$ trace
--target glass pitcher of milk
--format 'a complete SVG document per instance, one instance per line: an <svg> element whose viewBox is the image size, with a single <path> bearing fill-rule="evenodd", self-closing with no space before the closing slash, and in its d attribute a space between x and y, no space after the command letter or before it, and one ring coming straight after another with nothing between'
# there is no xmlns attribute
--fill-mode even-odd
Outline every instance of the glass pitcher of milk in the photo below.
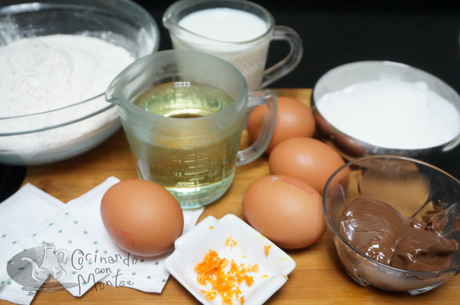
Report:
<svg viewBox="0 0 460 305"><path fill-rule="evenodd" d="M167 9L163 17L163 25L169 30L174 49L194 49L215 55L233 64L244 76L247 82L249 91L254 91L267 86L292 71L299 63L303 54L302 40L293 29L283 26L275 26L275 21L272 15L264 8L257 4L243 0L186 0L176 2ZM290 51L286 58L264 71L270 40L283 40L288 42L290 46Z"/></svg>

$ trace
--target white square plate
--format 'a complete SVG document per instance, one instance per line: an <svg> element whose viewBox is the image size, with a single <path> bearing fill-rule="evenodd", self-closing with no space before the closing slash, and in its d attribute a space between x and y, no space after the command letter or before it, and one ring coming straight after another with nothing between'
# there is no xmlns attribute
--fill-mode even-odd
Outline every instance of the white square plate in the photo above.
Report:
<svg viewBox="0 0 460 305"><path fill-rule="evenodd" d="M167 258L165 264L170 273L203 304L222 304L222 299L219 294L214 300L207 301L205 295L200 291L211 289L210 284L206 287L197 282L198 273L194 270L197 264L201 263L210 250L216 251L220 258L226 258L231 262L232 258L236 264L252 265L257 264L259 268L259 273L250 273L255 282L249 288L244 281L239 286L245 301L244 305L263 304L279 289L284 285L288 278L287 276L293 271L296 265L294 261L283 251L269 240L236 216L229 214L218 220L210 215L188 232L175 241L175 250L172 255ZM267 257L265 253L265 246L271 246ZM232 304L240 304L234 298ZM228 271L230 265L223 270ZM231 246L235 241L237 245Z"/></svg>

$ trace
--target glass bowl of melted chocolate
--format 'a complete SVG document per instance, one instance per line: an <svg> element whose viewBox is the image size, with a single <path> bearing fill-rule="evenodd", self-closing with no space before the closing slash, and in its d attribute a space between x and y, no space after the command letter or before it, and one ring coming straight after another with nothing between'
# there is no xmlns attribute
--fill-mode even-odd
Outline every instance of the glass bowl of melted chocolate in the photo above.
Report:
<svg viewBox="0 0 460 305"><path fill-rule="evenodd" d="M354 160L339 168L328 180L323 193L323 207L329 231L332 237L340 259L347 273L359 284L363 286L372 285L382 289L394 291L406 291L413 295L426 292L444 283L460 272L460 182L449 174L427 163L412 158L393 156L372 156Z"/></svg>

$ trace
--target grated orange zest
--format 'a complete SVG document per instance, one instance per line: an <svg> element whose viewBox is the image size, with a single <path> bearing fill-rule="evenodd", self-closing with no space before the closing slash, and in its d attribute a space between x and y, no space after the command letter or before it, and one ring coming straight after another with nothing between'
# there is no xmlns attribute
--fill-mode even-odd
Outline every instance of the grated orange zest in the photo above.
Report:
<svg viewBox="0 0 460 305"><path fill-rule="evenodd" d="M217 252L210 250L205 256L202 262L197 265L194 270L198 273L197 278L198 283L204 286L208 283L212 285L212 290L200 290L205 295L207 300L212 300L219 294L223 300L223 305L232 305L232 299L239 300L241 304L244 304L244 297L238 285L244 281L250 288L254 282L254 278L246 273L256 272L255 273L259 272L259 268L257 264L245 266L244 264L237 265L232 259L230 263L228 259L218 257ZM230 264L230 269L227 273L223 269L229 265ZM231 237L226 241L229 242Z"/></svg>
<svg viewBox="0 0 460 305"><path fill-rule="evenodd" d="M267 245L269 246L264 246L265 255L268 256L270 248L271 248L271 245Z"/></svg>
<svg viewBox="0 0 460 305"><path fill-rule="evenodd" d="M250 277L245 274L243 277L244 280L249 287L251 287L253 282L254 282L252 275L251 277Z"/></svg>
<svg viewBox="0 0 460 305"><path fill-rule="evenodd" d="M217 295L217 293L213 291L209 290L208 291L204 290L201 290L202 293L206 296L206 300L209 301L214 299Z"/></svg>
<svg viewBox="0 0 460 305"><path fill-rule="evenodd" d="M236 247L237 242L233 240L232 241L232 236L231 236L226 240L225 245L230 246L231 250L235 245Z"/></svg>
<svg viewBox="0 0 460 305"><path fill-rule="evenodd" d="M233 304L231 299L229 298L227 298L223 300L222 304L225 305L232 305Z"/></svg>

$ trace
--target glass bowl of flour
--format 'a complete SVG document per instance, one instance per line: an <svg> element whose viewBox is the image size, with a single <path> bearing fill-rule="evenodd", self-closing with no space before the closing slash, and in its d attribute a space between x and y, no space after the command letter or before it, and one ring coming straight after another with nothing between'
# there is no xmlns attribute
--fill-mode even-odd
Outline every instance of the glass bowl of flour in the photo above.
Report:
<svg viewBox="0 0 460 305"><path fill-rule="evenodd" d="M338 150L346 160L373 155L397 155L430 161L435 159L452 149L460 142L460 97L457 92L444 82L436 77L419 69L404 64L386 61L364 61L346 64L330 70L317 81L312 94L312 107L319 136L327 143Z"/></svg>
<svg viewBox="0 0 460 305"><path fill-rule="evenodd" d="M120 127L120 122L117 107L105 101L104 92L113 78L127 66L135 60L158 50L159 42L159 31L156 23L147 11L130 0L47 0L34 2L5 0L1 2L0 16L0 164L29 165L44 164L59 161L84 153L104 141Z"/></svg>

